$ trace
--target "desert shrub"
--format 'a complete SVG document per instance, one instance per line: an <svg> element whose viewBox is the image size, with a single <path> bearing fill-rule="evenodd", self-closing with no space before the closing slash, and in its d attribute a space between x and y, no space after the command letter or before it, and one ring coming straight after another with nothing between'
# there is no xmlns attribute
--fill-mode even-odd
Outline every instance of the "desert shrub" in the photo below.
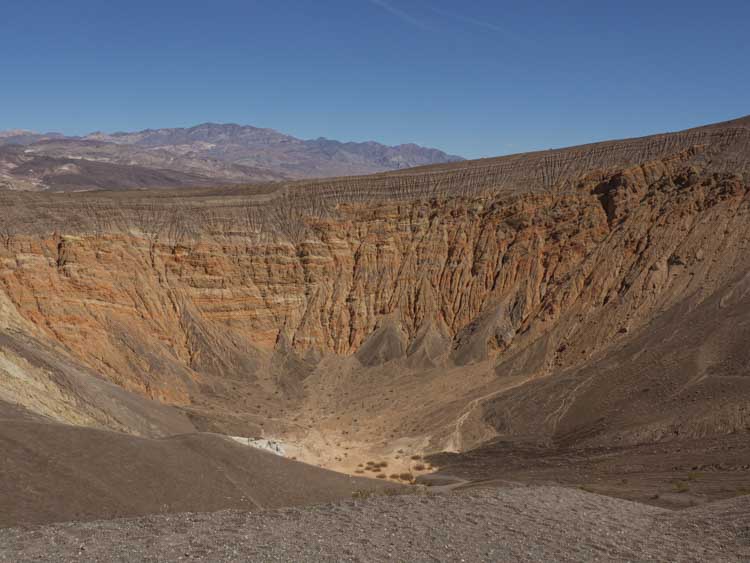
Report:
<svg viewBox="0 0 750 563"><path fill-rule="evenodd" d="M379 479L385 479L386 477L386 475L382 473L381 473L376 476Z"/></svg>
<svg viewBox="0 0 750 563"><path fill-rule="evenodd" d="M404 481L411 481L415 478L414 477L410 472L404 472L399 475L399 478Z"/></svg>
<svg viewBox="0 0 750 563"><path fill-rule="evenodd" d="M414 469L418 471L422 471L426 468L425 467L423 464L419 463L414 466Z"/></svg>
<svg viewBox="0 0 750 563"><path fill-rule="evenodd" d="M675 492L682 493L689 492L690 488L688 484L682 481L674 481L673 485Z"/></svg>
<svg viewBox="0 0 750 563"><path fill-rule="evenodd" d="M411 459L417 461L422 459L422 456L417 454L411 456Z"/></svg>

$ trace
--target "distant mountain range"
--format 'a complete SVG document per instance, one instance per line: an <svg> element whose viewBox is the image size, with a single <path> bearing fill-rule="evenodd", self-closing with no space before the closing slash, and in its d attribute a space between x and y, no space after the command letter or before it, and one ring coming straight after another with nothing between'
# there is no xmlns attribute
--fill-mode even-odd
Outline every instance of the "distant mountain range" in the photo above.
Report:
<svg viewBox="0 0 750 563"><path fill-rule="evenodd" d="M461 157L413 144L389 146L374 142L342 142L323 138L304 140L272 130L241 125L206 123L188 128L149 129L137 132L97 133L77 137L20 130L0 132L0 188L62 191L95 189L166 188L237 183L247 183L336 176L358 175L462 160Z"/></svg>

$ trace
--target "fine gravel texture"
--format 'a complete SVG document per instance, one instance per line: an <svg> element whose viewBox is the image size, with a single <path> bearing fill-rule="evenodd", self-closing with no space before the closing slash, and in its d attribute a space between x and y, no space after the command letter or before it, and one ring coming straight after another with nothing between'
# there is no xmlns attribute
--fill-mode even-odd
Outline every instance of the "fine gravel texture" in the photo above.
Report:
<svg viewBox="0 0 750 563"><path fill-rule="evenodd" d="M542 486L476 490L466 493L427 495L378 496L335 504L252 513L229 511L207 514L180 514L86 523L73 523L0 530L0 561L167 561L190 560L213 561L594 561L747 561L750 557L750 496L678 512L559 487Z"/></svg>

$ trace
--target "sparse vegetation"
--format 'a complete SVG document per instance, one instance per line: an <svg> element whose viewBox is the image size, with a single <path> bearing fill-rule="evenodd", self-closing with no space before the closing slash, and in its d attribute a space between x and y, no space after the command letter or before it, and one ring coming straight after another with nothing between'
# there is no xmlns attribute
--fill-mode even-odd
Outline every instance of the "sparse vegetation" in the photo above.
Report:
<svg viewBox="0 0 750 563"><path fill-rule="evenodd" d="M680 493L684 493L689 491L690 489L689 485L686 482L678 480L673 482L673 488L675 492Z"/></svg>

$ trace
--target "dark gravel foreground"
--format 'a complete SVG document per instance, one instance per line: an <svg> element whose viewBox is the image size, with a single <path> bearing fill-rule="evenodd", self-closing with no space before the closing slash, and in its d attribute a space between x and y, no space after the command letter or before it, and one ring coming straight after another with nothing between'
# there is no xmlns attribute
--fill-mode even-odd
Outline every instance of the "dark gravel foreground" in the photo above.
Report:
<svg viewBox="0 0 750 563"><path fill-rule="evenodd" d="M468 561L750 561L750 496L678 512L563 488L546 486L477 490L455 494L386 496L313 507L256 512L225 511L216 513L167 515L85 523L69 523L37 527L0 530L0 561L107 561Z"/></svg>

